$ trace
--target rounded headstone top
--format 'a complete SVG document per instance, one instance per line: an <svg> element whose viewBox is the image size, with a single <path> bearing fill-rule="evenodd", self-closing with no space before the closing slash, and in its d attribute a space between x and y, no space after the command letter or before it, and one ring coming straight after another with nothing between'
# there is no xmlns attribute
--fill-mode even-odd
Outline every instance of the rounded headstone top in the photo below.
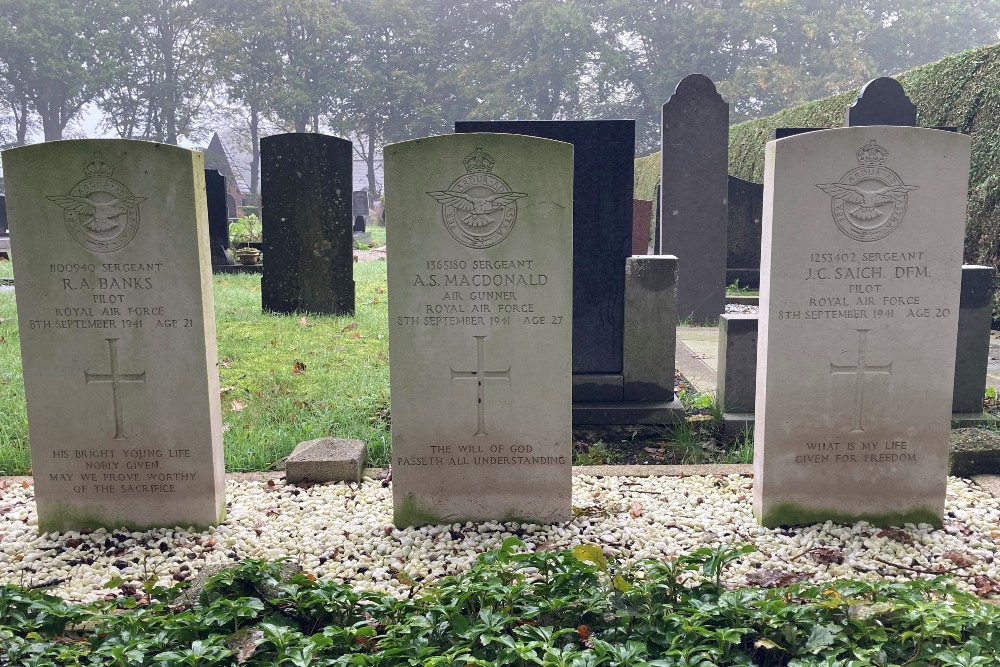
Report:
<svg viewBox="0 0 1000 667"><path fill-rule="evenodd" d="M696 73L684 77L677 85L671 99L675 97L702 96L707 96L714 95L721 101L725 102L718 92L714 83L707 75Z"/></svg>

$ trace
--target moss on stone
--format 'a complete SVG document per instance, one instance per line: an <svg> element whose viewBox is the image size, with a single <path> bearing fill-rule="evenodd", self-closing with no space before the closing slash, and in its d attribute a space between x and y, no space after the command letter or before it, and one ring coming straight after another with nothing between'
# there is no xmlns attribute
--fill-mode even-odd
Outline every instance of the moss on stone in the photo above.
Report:
<svg viewBox="0 0 1000 667"><path fill-rule="evenodd" d="M774 507L763 515L757 517L762 525L769 528L783 526L808 525L830 521L846 524L852 524L863 520L877 527L901 527L905 524L915 524L926 523L940 529L944 524L940 514L927 507L916 507L906 512L867 512L856 514L805 506L795 503L783 503Z"/></svg>
<svg viewBox="0 0 1000 667"><path fill-rule="evenodd" d="M68 503L58 503L46 502L38 518L38 529L40 533L76 531L103 528L110 530L144 531L165 526L163 521L138 522L123 520L101 511L93 509L88 510ZM217 521L210 523L199 521L175 520L170 525L179 527L201 529L220 524L225 520L225 500L217 513Z"/></svg>

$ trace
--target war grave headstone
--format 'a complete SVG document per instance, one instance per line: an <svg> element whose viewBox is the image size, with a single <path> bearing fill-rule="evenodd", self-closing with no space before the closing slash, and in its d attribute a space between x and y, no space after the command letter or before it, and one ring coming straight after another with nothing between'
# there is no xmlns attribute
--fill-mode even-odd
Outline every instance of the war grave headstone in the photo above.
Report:
<svg viewBox="0 0 1000 667"><path fill-rule="evenodd" d="M264 264L261 284L262 306L265 311L280 313L308 312L328 314L353 314L355 307L355 284L353 278L353 225L351 215L352 149L349 141L337 137L310 133L289 133L269 136L261 140L262 177L262 245Z"/></svg>
<svg viewBox="0 0 1000 667"><path fill-rule="evenodd" d="M866 520L877 525L925 522L941 526L944 503L955 357L948 352L956 343L970 145L968 136L918 128L874 126L814 132L768 143L766 151L760 323L758 339L754 474L754 513L764 525Z"/></svg>
<svg viewBox="0 0 1000 667"><path fill-rule="evenodd" d="M226 199L225 178L218 170L210 169L204 169L207 205L209 244L213 269L222 266L233 266L234 262L229 252L230 245L228 212Z"/></svg>
<svg viewBox="0 0 1000 667"><path fill-rule="evenodd" d="M352 206L352 211L354 219L353 228L353 232L364 232L366 225L366 218L369 213L369 198L368 191L353 191Z"/></svg>
<svg viewBox="0 0 1000 667"><path fill-rule="evenodd" d="M637 261L648 266L629 275L645 278L629 283L626 278L626 261L631 249L632 211L631 203L634 186L634 120L588 120L580 121L460 121L455 124L456 133L499 132L548 138L574 145L573 392L573 424L669 423L683 418L683 407L673 399L673 333L665 333L676 313L675 284L671 277L676 270L676 257L645 257ZM626 398L644 390L630 391L625 385L628 377L649 377L648 369L625 369L625 361L637 358L626 353L626 347L638 349L645 344L669 347L670 364L656 367L656 385L670 388L668 400L642 401ZM660 306L640 313L651 322L627 324L627 306L629 288L641 290L654 286ZM625 331L665 331L656 341L638 341L631 345L624 341ZM646 302L648 294L632 295L636 302ZM645 279L655 273L656 280Z"/></svg>
<svg viewBox="0 0 1000 667"><path fill-rule="evenodd" d="M679 258L679 266L677 311L680 318L697 323L716 320L725 310L727 227L729 105L718 93L712 81L703 74L691 74L679 82L673 95L662 107L661 162L661 242L663 251Z"/></svg>
<svg viewBox="0 0 1000 667"><path fill-rule="evenodd" d="M384 148L388 253L390 373L394 521L397 526L476 520L562 521L571 517L571 363L573 284L573 148L567 144L533 137L490 134L456 134L394 144Z"/></svg>
<svg viewBox="0 0 1000 667"><path fill-rule="evenodd" d="M646 200L633 199L632 255L646 255L650 253L650 230L652 218L652 201Z"/></svg>
<svg viewBox="0 0 1000 667"><path fill-rule="evenodd" d="M105 527L135 528L214 525L225 516L224 474L215 328L202 153L171 146L131 140L77 140L42 143L3 152L14 253L24 260L15 263L17 309L39 532Z"/></svg>

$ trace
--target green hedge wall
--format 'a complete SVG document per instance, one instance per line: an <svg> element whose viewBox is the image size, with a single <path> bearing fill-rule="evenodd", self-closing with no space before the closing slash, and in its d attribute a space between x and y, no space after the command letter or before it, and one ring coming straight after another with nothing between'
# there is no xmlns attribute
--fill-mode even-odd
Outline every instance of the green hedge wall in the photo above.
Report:
<svg viewBox="0 0 1000 667"><path fill-rule="evenodd" d="M973 137L964 259L966 263L998 266L998 243L1000 239L1000 90L1000 44L989 47L967 51L909 71L896 77L918 109L918 126L952 126ZM729 157L729 174L751 181L763 182L764 148L776 127L837 127L843 125L846 109L858 97L856 89L787 109L771 116L742 123L730 128ZM636 160L636 198L652 199L655 183L659 176L659 153ZM1000 294L994 301L995 320L1000 312Z"/></svg>

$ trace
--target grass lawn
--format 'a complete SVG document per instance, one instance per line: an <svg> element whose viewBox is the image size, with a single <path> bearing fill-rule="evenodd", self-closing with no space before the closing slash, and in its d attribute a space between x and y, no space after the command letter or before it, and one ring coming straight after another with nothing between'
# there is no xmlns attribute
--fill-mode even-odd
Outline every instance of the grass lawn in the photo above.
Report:
<svg viewBox="0 0 1000 667"><path fill-rule="evenodd" d="M377 260L355 263L356 317L339 316L262 314L260 306L260 275L226 274L214 276L214 287L226 470L232 473L275 469L300 441L324 437L358 438L368 444L369 466L387 466L390 454L386 262ZM723 443L716 437L718 428L702 414L701 420L671 428L646 428L622 436L579 428L574 439L574 460L578 464L745 462L749 457L747 442ZM26 474L31 468L14 292L0 292L0 475ZM373 227L373 245L384 244L384 228ZM0 277L12 276L11 262L0 261ZM688 410L704 412L705 404L695 402Z"/></svg>

